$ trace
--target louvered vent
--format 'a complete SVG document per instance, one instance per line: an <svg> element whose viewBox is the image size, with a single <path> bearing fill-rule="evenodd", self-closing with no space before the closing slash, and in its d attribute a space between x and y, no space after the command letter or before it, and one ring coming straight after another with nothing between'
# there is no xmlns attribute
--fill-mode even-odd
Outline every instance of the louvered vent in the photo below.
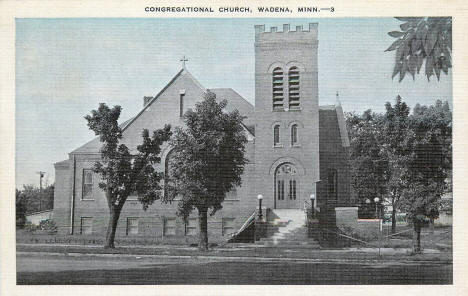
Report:
<svg viewBox="0 0 468 296"><path fill-rule="evenodd" d="M299 71L297 67L291 67L289 70L288 74L289 90L289 109L298 109L300 105L300 84L299 86L300 78Z"/></svg>
<svg viewBox="0 0 468 296"><path fill-rule="evenodd" d="M276 110L283 110L284 108L284 90L283 83L284 85L283 78L284 74L282 68L278 67L273 70L272 90L273 88L273 109Z"/></svg>

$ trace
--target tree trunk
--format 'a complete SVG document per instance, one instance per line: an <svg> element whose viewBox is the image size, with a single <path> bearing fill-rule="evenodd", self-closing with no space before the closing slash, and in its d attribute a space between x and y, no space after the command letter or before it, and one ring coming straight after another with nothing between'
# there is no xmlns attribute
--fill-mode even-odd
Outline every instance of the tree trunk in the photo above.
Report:
<svg viewBox="0 0 468 296"><path fill-rule="evenodd" d="M394 206L393 205L392 214L392 218L391 233L394 234L396 233L396 210Z"/></svg>
<svg viewBox="0 0 468 296"><path fill-rule="evenodd" d="M430 232L430 239L431 247L434 247L434 240L433 242L434 234L434 218L430 218L430 222L429 226Z"/></svg>
<svg viewBox="0 0 468 296"><path fill-rule="evenodd" d="M199 215L199 250L203 251L207 251L208 249L208 243L207 222L207 209L198 209Z"/></svg>
<svg viewBox="0 0 468 296"><path fill-rule="evenodd" d="M104 247L105 248L115 248L115 247L114 243L116 230L120 214L120 210L114 207L115 208L110 209L110 213L109 222L106 235L106 241Z"/></svg>
<svg viewBox="0 0 468 296"><path fill-rule="evenodd" d="M420 240L421 236L421 222L419 221L414 221L413 224L414 224L413 241L413 253L416 254L420 254L421 252L421 244Z"/></svg>

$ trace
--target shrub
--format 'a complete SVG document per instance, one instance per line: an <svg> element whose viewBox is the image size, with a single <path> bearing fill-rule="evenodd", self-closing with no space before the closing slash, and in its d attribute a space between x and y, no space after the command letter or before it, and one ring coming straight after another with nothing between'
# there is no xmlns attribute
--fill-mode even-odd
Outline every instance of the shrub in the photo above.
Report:
<svg viewBox="0 0 468 296"><path fill-rule="evenodd" d="M33 232L37 230L38 228L38 226L31 223L32 222L26 221L24 225L24 230L25 230L29 232Z"/></svg>
<svg viewBox="0 0 468 296"><path fill-rule="evenodd" d="M45 219L47 220L42 220L39 225L39 229L43 231L47 231L50 233L56 233L57 231L57 227L54 221L50 219Z"/></svg>

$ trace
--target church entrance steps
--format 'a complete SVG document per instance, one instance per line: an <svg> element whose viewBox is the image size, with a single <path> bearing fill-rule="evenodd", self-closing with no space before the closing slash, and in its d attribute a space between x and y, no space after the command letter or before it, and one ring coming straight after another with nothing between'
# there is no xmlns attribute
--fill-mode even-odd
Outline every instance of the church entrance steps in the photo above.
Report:
<svg viewBox="0 0 468 296"><path fill-rule="evenodd" d="M276 209L272 211L266 229L266 237L256 242L259 245L270 247L303 248L319 248L318 242L308 237L308 230L306 224L306 215L304 211L300 209Z"/></svg>

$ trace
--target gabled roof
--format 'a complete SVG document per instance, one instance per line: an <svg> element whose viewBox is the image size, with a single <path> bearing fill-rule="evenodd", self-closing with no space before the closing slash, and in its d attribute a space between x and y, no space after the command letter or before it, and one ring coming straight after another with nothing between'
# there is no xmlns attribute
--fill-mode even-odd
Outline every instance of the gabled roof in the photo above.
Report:
<svg viewBox="0 0 468 296"><path fill-rule="evenodd" d="M54 163L54 166L64 166L69 165L69 159L68 159Z"/></svg>
<svg viewBox="0 0 468 296"><path fill-rule="evenodd" d="M219 102L226 99L228 103L226 107L227 111L231 112L237 109L242 116L248 117L244 119L243 123L247 130L253 135L255 131L254 111L254 106L246 100L239 94L231 88L215 88L213 89L208 89L212 92L215 93L217 101Z"/></svg>
<svg viewBox="0 0 468 296"><path fill-rule="evenodd" d="M131 125L135 119L139 117L150 105L160 97L160 95L164 93L166 89L167 89L183 74L187 76L199 87L206 93L206 89L184 68L182 68L170 81L163 89L161 89L159 93L145 105L143 109L124 126L123 125L122 131L124 131L127 127Z"/></svg>
<svg viewBox="0 0 468 296"><path fill-rule="evenodd" d="M254 137L254 121L253 117L254 113L254 108L252 105L236 92L230 88L216 88L209 90L216 94L217 101L219 102L224 99L227 99L228 103L226 109L230 112L236 109L240 112L240 114L247 117L244 121L244 128ZM189 77L204 93L208 90L200 84L193 76L190 72L183 68L174 76L164 88L159 91L157 95L148 102L137 115L119 125L121 126L123 132L155 101L182 75ZM98 136L95 138L69 153L72 154L77 154L98 153L102 145Z"/></svg>
<svg viewBox="0 0 468 296"><path fill-rule="evenodd" d="M90 153L98 153L102 145L100 141L99 137L95 137L95 138L69 153L73 154ZM128 123L134 119L134 117L133 117L118 125L122 128L128 124Z"/></svg>
<svg viewBox="0 0 468 296"><path fill-rule="evenodd" d="M332 112L336 117L338 127L343 148L344 147L349 147L350 145L346 124L341 104L336 104L338 105L325 105L319 106L319 112Z"/></svg>

